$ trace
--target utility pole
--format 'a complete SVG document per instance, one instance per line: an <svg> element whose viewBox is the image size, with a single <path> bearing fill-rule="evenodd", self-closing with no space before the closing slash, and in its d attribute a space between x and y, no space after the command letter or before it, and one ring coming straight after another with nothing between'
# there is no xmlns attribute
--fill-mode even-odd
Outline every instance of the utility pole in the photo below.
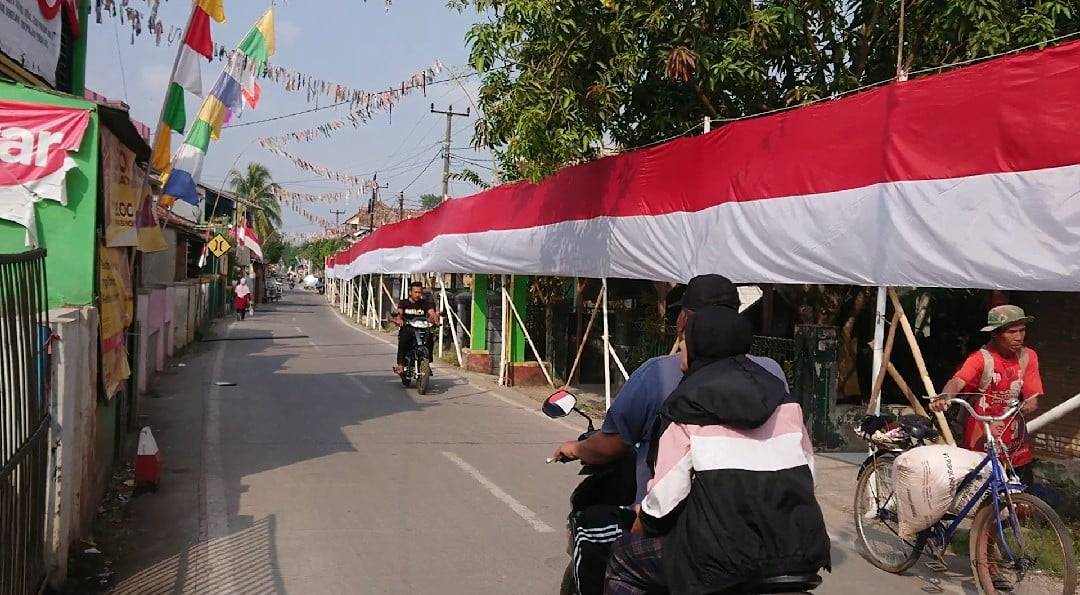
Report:
<svg viewBox="0 0 1080 595"><path fill-rule="evenodd" d="M404 218L404 191L400 191L398 196L399 200L399 221L402 221Z"/></svg>
<svg viewBox="0 0 1080 595"><path fill-rule="evenodd" d="M377 172L373 177L372 192L368 207L369 217L369 232L374 232L374 210L376 201L378 201L378 190L388 188L389 184L381 185L377 183Z"/></svg>
<svg viewBox="0 0 1080 595"><path fill-rule="evenodd" d="M472 108L467 108L465 113L454 112L452 105L448 106L448 110L436 110L434 102L431 105L431 113L442 114L446 116L446 124L443 157L444 161L443 170L443 177L442 188L443 200L448 199L449 187L450 161L450 154L452 127L452 118L455 116L463 116L468 117Z"/></svg>
<svg viewBox="0 0 1080 595"><path fill-rule="evenodd" d="M340 216L346 212L345 210L336 210L330 209L330 213L335 215L335 225L340 227Z"/></svg>

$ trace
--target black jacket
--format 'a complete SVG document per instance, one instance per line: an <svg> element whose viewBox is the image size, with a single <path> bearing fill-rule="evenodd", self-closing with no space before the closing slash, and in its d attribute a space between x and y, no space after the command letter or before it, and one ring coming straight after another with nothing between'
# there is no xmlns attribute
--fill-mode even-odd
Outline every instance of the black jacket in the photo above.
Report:
<svg viewBox="0 0 1080 595"><path fill-rule="evenodd" d="M643 504L641 518L647 532L665 535L663 557L668 585L673 594L719 594L745 581L793 573L814 573L830 566L830 542L819 505L814 496L813 453L799 404L787 394L783 382L743 355L718 354L724 357L701 357L660 411L666 425L658 441L655 475Z"/></svg>

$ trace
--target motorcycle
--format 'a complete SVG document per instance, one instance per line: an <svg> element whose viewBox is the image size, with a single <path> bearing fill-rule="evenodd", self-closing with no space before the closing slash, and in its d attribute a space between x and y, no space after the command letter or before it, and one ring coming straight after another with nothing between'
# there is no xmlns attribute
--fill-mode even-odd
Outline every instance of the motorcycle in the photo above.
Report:
<svg viewBox="0 0 1080 595"><path fill-rule="evenodd" d="M400 375L402 383L405 387L410 387L415 380L419 394L424 395L428 391L431 374L431 354L428 348L428 334L434 325L429 321L424 319L415 319L405 323L413 329L414 337L414 346L405 356L405 364Z"/></svg>
<svg viewBox="0 0 1080 595"><path fill-rule="evenodd" d="M603 465L583 464L579 475L586 476L571 495L571 511L568 517L567 527L569 563L560 586L560 595L590 595L602 593L605 573L612 545L633 525L636 515L631 506L636 496L636 454L632 451L617 460ZM727 591L728 595L808 595L822 583L820 575L813 573L784 575L750 580ZM576 412L587 420L588 428L577 440L584 440L597 431L592 418L578 408L576 396L563 389L547 397L542 406L542 413L553 419L565 417ZM547 463L570 461L560 457L547 459Z"/></svg>
<svg viewBox="0 0 1080 595"><path fill-rule="evenodd" d="M567 553L570 557L559 591L560 595L590 595L602 593L605 573L611 546L632 526L635 516L632 506L636 492L635 458L632 452L615 461L601 465L583 464L579 474L584 477L570 497L571 509L567 519ZM575 412L587 420L588 428L577 439L584 440L597 431L591 417L578 408L576 396L564 390L550 395L542 407L542 412L550 418L561 418ZM566 463L570 460L559 458L546 461Z"/></svg>

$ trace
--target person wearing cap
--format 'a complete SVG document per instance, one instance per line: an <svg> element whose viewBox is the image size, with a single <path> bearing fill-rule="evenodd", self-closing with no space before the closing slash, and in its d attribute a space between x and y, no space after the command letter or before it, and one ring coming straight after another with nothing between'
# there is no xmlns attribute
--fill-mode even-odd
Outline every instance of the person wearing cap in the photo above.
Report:
<svg viewBox="0 0 1080 595"><path fill-rule="evenodd" d="M1035 350L1024 345L1027 327L1034 319L1017 306L1003 305L992 308L989 312L986 326L980 330L991 334L986 346L969 355L959 370L943 389L942 394L951 397L961 393L972 394L974 410L981 415L1002 415L1007 409L1009 400L1023 398L1022 413L1029 415L1038 409L1039 398L1043 393L1043 383L1040 375L1038 356ZM1003 443L1008 447L1012 463L1023 481L1030 485L1032 478L1032 450L1027 438L1025 421L1018 416L1007 425L1003 422L992 425L992 431L999 432ZM972 450L985 451L985 439L983 425L970 417L965 425L962 447ZM931 403L931 410L943 411L949 406L945 398Z"/></svg>
<svg viewBox="0 0 1080 595"><path fill-rule="evenodd" d="M652 357L634 371L618 393L606 415L600 431L584 440L567 441L560 445L553 456L557 460L580 460L587 464L599 465L614 461L636 448L637 504L644 497L647 484L653 475L647 460L657 412L684 377L679 354ZM698 275L690 280L680 301L672 305L681 307L677 326L680 336L692 312L711 306L724 306L738 310L740 303L737 287L726 277L715 274ZM748 356L751 360L787 383L782 367L774 360L768 357Z"/></svg>

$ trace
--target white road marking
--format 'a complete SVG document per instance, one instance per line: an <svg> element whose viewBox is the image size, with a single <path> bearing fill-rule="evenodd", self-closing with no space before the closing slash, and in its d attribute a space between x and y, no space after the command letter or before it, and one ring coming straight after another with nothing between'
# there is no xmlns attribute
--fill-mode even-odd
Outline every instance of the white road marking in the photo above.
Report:
<svg viewBox="0 0 1080 595"><path fill-rule="evenodd" d="M344 376L358 386L361 390L363 392L369 395L374 395L374 392L359 379L354 376L346 374Z"/></svg>
<svg viewBox="0 0 1080 595"><path fill-rule="evenodd" d="M555 529L543 522L537 515L483 475L475 468L452 452L443 451L442 454L475 479L497 498L505 504L514 512L533 527L538 533L554 533Z"/></svg>
<svg viewBox="0 0 1080 595"><path fill-rule="evenodd" d="M302 329L298 326L296 326L294 327L297 333L303 333Z"/></svg>
<svg viewBox="0 0 1080 595"><path fill-rule="evenodd" d="M207 543L207 563L209 567L205 571L205 576L219 577L226 583L222 586L223 592L232 592L234 567L230 562L230 550L229 546L222 547L222 538L229 536L225 482L221 451L220 387L214 381L221 376L228 341L219 341L212 369L211 380L206 400L203 451L203 505L200 541ZM235 322L227 326L225 336L226 340L231 335Z"/></svg>

